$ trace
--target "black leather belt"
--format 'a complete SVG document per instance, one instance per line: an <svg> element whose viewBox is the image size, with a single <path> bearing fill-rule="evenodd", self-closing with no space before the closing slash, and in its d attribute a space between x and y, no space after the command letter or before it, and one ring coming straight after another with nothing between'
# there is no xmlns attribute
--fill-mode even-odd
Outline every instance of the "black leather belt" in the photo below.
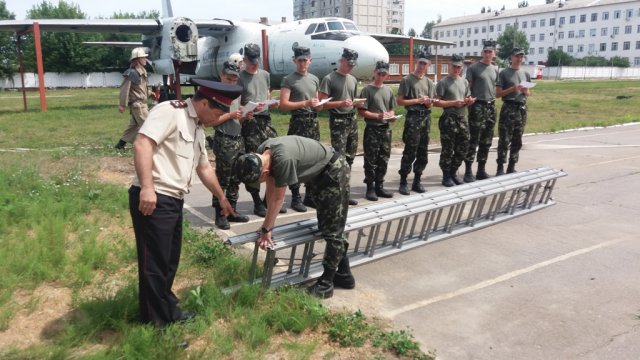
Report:
<svg viewBox="0 0 640 360"><path fill-rule="evenodd" d="M495 103L495 98L494 100L488 101L481 100L477 100L474 102L480 104L485 105L494 105Z"/></svg>
<svg viewBox="0 0 640 360"><path fill-rule="evenodd" d="M221 136L229 138L234 140L238 140L242 138L242 136L240 135L236 135L236 136L224 133L224 132L217 130L215 132L215 136Z"/></svg>
<svg viewBox="0 0 640 360"><path fill-rule="evenodd" d="M429 109L425 109L423 110L407 110L407 114L414 113L415 113L421 116L425 115L429 115L431 112L431 110Z"/></svg>
<svg viewBox="0 0 640 360"><path fill-rule="evenodd" d="M332 118L339 119L349 119L354 117L355 116L355 112L349 112L351 113L343 114L336 114L332 113L330 114Z"/></svg>
<svg viewBox="0 0 640 360"><path fill-rule="evenodd" d="M313 112L314 113L296 113L292 114L292 117L296 118L309 119L314 119L317 117L317 113Z"/></svg>

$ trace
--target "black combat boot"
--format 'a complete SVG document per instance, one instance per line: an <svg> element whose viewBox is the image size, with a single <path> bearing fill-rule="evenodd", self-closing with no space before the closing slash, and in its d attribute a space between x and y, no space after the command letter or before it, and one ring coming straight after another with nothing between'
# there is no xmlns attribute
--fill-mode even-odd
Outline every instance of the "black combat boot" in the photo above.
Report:
<svg viewBox="0 0 640 360"><path fill-rule="evenodd" d="M374 201L378 201L378 197L374 188L374 186L372 182L367 182L366 185L366 192L365 197L367 200Z"/></svg>
<svg viewBox="0 0 640 360"><path fill-rule="evenodd" d="M393 194L390 192L384 189L383 184L384 183L381 179L381 181L376 181L375 184L375 194L380 197L385 198L392 198Z"/></svg>
<svg viewBox="0 0 640 360"><path fill-rule="evenodd" d="M307 188L304 199L302 203L306 207L315 209L316 208L315 199L314 201L313 196L310 192L308 188Z"/></svg>
<svg viewBox="0 0 640 360"><path fill-rule="evenodd" d="M447 170L443 170L443 176L442 185L446 187L450 187L455 186L455 184L452 179L451 176L451 172Z"/></svg>
<svg viewBox="0 0 640 360"><path fill-rule="evenodd" d="M473 174L472 169L472 162L466 161L465 164L465 171L463 179L464 182L467 183L473 182L476 180Z"/></svg>
<svg viewBox="0 0 640 360"><path fill-rule="evenodd" d="M486 172L485 168L486 162L484 161L480 161L482 162L478 162L478 168L476 174L476 179L479 180L483 180L489 178L489 176Z"/></svg>
<svg viewBox="0 0 640 360"><path fill-rule="evenodd" d="M348 204L352 206L358 205L358 201L352 198L349 198L348 200Z"/></svg>
<svg viewBox="0 0 640 360"><path fill-rule="evenodd" d="M230 214L227 217L227 221L230 222L236 222L245 223L249 221L249 217L246 215L242 215L237 213L236 208L236 202L234 201L235 202L230 202L231 205L234 210L235 212L236 210L236 215Z"/></svg>
<svg viewBox="0 0 640 360"><path fill-rule="evenodd" d="M498 163L497 167L496 176L499 176L504 175L504 164L502 163Z"/></svg>
<svg viewBox="0 0 640 360"><path fill-rule="evenodd" d="M219 205L215 205L217 206L214 206L215 212L215 224L219 229L226 230L230 229L230 225L227 219L227 217L223 216L222 211Z"/></svg>
<svg viewBox="0 0 640 360"><path fill-rule="evenodd" d="M511 160L510 160L507 167L507 174L511 173L515 173L516 171L515 166L515 162Z"/></svg>
<svg viewBox="0 0 640 360"><path fill-rule="evenodd" d="M352 274L350 268L349 259L347 255L348 245L347 243L343 257L340 262L333 281L334 286L346 289L351 289L355 288L355 279Z"/></svg>
<svg viewBox="0 0 640 360"><path fill-rule="evenodd" d="M457 169L454 169L450 171L452 181L456 184L454 185L459 185L463 184L463 181L457 177Z"/></svg>
<svg viewBox="0 0 640 360"><path fill-rule="evenodd" d="M304 205L303 204L302 200L298 187L298 189L293 189L291 190L292 194L291 206L290 207L294 210L300 212L306 212L307 210L306 206Z"/></svg>
<svg viewBox="0 0 640 360"><path fill-rule="evenodd" d="M415 174L411 190L416 192L418 193L422 193L426 192L426 189L422 186L421 181L421 173L415 173Z"/></svg>
<svg viewBox="0 0 640 360"><path fill-rule="evenodd" d="M260 198L260 196L259 191L251 191L250 193L252 197L254 204L253 213L256 215L264 218L266 215L266 208L263 202Z"/></svg>
<svg viewBox="0 0 640 360"><path fill-rule="evenodd" d="M323 299L331 298L333 296L334 284L334 279L337 269L333 268L333 269L323 264L324 269L323 273L316 283L307 289L307 292L311 295Z"/></svg>
<svg viewBox="0 0 640 360"><path fill-rule="evenodd" d="M407 176L405 175L401 175L400 183L399 188L399 192L403 195L410 195L407 182Z"/></svg>
<svg viewBox="0 0 640 360"><path fill-rule="evenodd" d="M114 147L115 149L120 150L124 150L125 148L126 142L124 140L120 139L116 145Z"/></svg>

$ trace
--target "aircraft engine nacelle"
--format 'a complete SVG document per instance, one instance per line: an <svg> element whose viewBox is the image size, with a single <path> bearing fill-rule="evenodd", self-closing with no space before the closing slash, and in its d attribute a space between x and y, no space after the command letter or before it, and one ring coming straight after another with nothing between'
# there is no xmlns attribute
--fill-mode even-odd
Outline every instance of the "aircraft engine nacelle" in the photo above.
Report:
<svg viewBox="0 0 640 360"><path fill-rule="evenodd" d="M143 44L150 48L154 69L157 73L166 74L171 74L175 73L174 63L178 63L182 72L190 73L195 70L197 63L197 52L198 30L196 25L192 20L182 17L171 18L163 19L162 30L161 36L150 36L143 40Z"/></svg>

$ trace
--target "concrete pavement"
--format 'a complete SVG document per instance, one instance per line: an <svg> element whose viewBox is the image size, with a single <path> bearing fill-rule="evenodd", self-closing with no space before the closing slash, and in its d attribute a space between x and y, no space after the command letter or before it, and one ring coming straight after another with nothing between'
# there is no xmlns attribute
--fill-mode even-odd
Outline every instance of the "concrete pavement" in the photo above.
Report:
<svg viewBox="0 0 640 360"><path fill-rule="evenodd" d="M435 350L439 359L638 359L640 353L640 225L640 124L525 137L518 169L546 166L565 170L569 175L558 180L554 193L555 206L474 232L432 244L353 269L358 283L355 290L340 290L326 303L330 306L364 310L366 315L389 319L397 329L409 328L425 350ZM186 199L191 212L188 218L196 225L212 227L210 197L200 184ZM437 166L438 154L433 153L426 171L427 190L440 189L441 174ZM353 196L363 201L362 157L357 157L353 170L352 181ZM388 187L397 194L399 161L401 154L392 154L387 179ZM260 227L261 219L252 215L250 224L232 225L233 233L252 231ZM291 211L278 219L280 223L316 215L312 212L301 214ZM249 195L241 189L240 211L250 214L252 206ZM495 152L491 151L488 171L495 173ZM224 237L232 232L220 232Z"/></svg>

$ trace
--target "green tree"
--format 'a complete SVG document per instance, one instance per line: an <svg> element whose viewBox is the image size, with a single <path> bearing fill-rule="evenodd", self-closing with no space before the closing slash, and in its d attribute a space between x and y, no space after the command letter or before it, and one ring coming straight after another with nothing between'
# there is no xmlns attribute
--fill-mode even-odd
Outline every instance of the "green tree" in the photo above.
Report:
<svg viewBox="0 0 640 360"><path fill-rule="evenodd" d="M0 78L11 78L16 73L18 65L17 64L17 52L16 48L15 37L13 34L2 32L0 35ZM15 20L15 14L9 12L6 6L6 2L4 0L0 0L0 20Z"/></svg>
<svg viewBox="0 0 640 360"><path fill-rule="evenodd" d="M426 23L420 35L423 38L431 39L433 37L432 32L433 32L433 28L436 24L436 22L434 21L430 21Z"/></svg>
<svg viewBox="0 0 640 360"><path fill-rule="evenodd" d="M612 67L613 66L620 67L625 67L623 68L630 67L630 63L628 58L624 57L617 56L615 56L610 59Z"/></svg>
<svg viewBox="0 0 640 360"><path fill-rule="evenodd" d="M547 66L569 66L573 64L575 60L572 56L558 49L553 49L549 51L548 56L546 63Z"/></svg>
<svg viewBox="0 0 640 360"><path fill-rule="evenodd" d="M509 59L511 50L515 47L523 49L526 53L528 52L529 44L526 37L526 33L522 31L517 30L514 26L510 26L505 29L505 31L498 37L497 41L499 45L498 54L497 52L498 57L504 60Z"/></svg>

